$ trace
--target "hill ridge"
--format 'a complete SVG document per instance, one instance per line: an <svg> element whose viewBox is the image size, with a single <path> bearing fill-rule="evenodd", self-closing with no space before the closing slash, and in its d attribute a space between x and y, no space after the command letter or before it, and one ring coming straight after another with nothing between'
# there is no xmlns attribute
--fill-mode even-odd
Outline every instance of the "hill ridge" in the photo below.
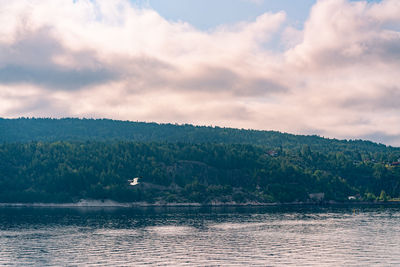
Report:
<svg viewBox="0 0 400 267"><path fill-rule="evenodd" d="M146 142L168 142L246 144L288 148L292 149L306 144L316 149L322 146L327 146L331 149L335 150L342 147L351 147L351 149L370 150L396 150L400 148L392 147L366 140L351 140L321 137L317 135L299 135L271 130L261 130L213 126L201 126L189 124L177 124L106 119L78 118L20 118L14 119L0 118L0 142L5 142L58 141L123 141Z"/></svg>

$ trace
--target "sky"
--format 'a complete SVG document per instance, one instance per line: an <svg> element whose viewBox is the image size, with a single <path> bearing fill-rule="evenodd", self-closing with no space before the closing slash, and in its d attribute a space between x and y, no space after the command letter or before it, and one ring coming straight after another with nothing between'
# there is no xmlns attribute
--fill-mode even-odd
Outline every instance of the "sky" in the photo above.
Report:
<svg viewBox="0 0 400 267"><path fill-rule="evenodd" d="M312 134L339 139L366 139L400 147L400 0L366 1L334 0L101 0L0 0L0 117L12 118L21 117L65 117L106 118L135 121L183 123L252 129L275 130L297 134Z"/></svg>

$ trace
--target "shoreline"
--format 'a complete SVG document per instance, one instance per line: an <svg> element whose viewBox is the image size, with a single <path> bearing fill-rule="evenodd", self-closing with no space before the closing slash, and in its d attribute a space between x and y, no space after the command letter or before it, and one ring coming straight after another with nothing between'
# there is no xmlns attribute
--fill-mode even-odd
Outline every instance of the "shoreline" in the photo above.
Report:
<svg viewBox="0 0 400 267"><path fill-rule="evenodd" d="M226 203L186 203L153 203L141 202L123 203L107 200L102 201L100 200L82 200L75 203L0 203L0 208L5 207L32 207L55 208L154 208L193 207L269 207L302 206L361 206L393 206L400 205L400 201L372 202L358 201L360 202L338 202L334 201L320 202L301 202L279 203L259 203L255 202L243 203L236 203L232 202Z"/></svg>

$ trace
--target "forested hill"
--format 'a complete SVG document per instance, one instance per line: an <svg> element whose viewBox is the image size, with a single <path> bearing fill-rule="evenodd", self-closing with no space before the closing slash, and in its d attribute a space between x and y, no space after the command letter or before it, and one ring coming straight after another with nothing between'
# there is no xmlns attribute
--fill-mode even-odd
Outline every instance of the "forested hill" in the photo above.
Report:
<svg viewBox="0 0 400 267"><path fill-rule="evenodd" d="M329 139L313 135L313 136L296 135L274 131L265 131L228 128L186 125L149 123L111 120L107 119L78 119L74 118L54 119L25 118L13 119L0 119L0 143L21 143L35 141L49 142L64 141L118 141L183 143L200 144L205 143L228 144L244 144L259 145L276 149L296 149L308 145L314 150L323 152L342 151L355 151L371 153L378 152L400 151L399 148L388 147L368 141L356 140L349 141L345 140Z"/></svg>
<svg viewBox="0 0 400 267"><path fill-rule="evenodd" d="M202 203L218 202L222 203L275 202L312 201L312 193L323 193L326 200L346 201L350 195L360 200L382 200L400 197L400 166L391 163L400 156L389 153L377 153L376 158L367 160L370 155L363 154L361 160L358 153L320 153L309 149L293 150L283 150L277 155L270 155L267 148L250 145L161 143L108 142L58 142L52 143L33 142L27 143L0 144L0 203L43 202L76 202L82 199L109 199L122 202L175 203L195 202ZM139 177L139 185L133 187L129 181L135 177Z"/></svg>
<svg viewBox="0 0 400 267"><path fill-rule="evenodd" d="M0 119L0 202L75 202L81 199L110 199L123 202L176 203L192 202L205 203L226 203L314 201L314 196L324 195L324 200L346 201L350 198L361 200L375 200L400 199L400 149L365 141L349 141L323 138L316 136L302 136L270 131L245 130L226 128L104 120L80 119ZM139 185L130 184L133 178L141 180Z"/></svg>

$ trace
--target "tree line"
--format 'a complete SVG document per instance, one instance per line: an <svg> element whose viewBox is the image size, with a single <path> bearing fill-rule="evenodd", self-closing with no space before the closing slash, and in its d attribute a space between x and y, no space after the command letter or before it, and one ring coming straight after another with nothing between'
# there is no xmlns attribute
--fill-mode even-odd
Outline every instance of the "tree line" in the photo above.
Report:
<svg viewBox="0 0 400 267"><path fill-rule="evenodd" d="M247 144L274 148L291 149L300 149L304 145L310 146L313 150L326 153L334 151L359 151L359 153L400 151L400 148L388 147L382 144L377 144L370 141L356 140L341 140L324 138L314 135L310 136L296 135L274 131L265 131L203 126L149 123L141 122L121 121L105 119L88 119L66 118L62 119L36 118L0 119L0 143L41 141L46 142L67 141L76 142L92 141L111 142L120 141L143 142L194 143L239 144Z"/></svg>
<svg viewBox="0 0 400 267"><path fill-rule="evenodd" d="M124 140L106 141L89 141L49 141L5 142L0 145L0 202L75 202L81 199L109 199L122 202L196 202L200 203L225 202L279 202L310 201L310 193L324 193L326 200L347 201L349 196L357 196L361 200L400 198L400 168L389 164L400 158L400 153L395 149L367 149L361 149L349 147L333 150L319 146L300 144L294 147L251 144L168 142L141 142ZM131 186L128 180L139 176L139 185Z"/></svg>

